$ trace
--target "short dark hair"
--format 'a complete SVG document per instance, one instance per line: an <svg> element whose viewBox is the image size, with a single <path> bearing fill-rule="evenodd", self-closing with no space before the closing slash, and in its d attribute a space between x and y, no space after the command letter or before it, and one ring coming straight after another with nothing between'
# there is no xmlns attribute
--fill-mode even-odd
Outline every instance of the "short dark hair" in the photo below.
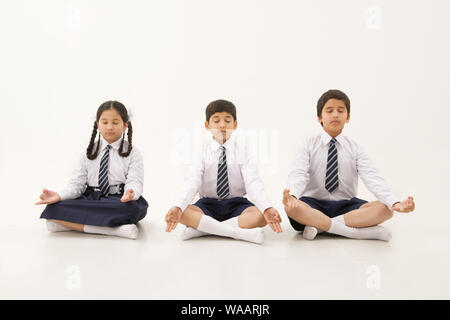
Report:
<svg viewBox="0 0 450 320"><path fill-rule="evenodd" d="M317 103L317 115L318 117L322 115L322 111L324 107L324 106L329 99L333 99L342 100L345 104L347 111L348 114L350 114L350 101L347 95L343 92L339 90L335 89L331 89L322 94Z"/></svg>
<svg viewBox="0 0 450 320"><path fill-rule="evenodd" d="M219 99L211 102L208 105L205 112L206 114L206 120L208 123L212 115L218 112L226 112L232 115L233 116L233 120L236 121L237 120L236 113L236 109L235 105L231 102L226 100Z"/></svg>

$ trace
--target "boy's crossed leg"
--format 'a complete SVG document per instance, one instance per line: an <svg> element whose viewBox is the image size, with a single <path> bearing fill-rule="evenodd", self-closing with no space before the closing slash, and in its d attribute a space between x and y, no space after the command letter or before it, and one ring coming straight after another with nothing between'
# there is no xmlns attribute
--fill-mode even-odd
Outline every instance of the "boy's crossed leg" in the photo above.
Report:
<svg viewBox="0 0 450 320"><path fill-rule="evenodd" d="M198 207L194 205L189 205L183 213L180 222L188 227L183 232L182 239L185 240L210 234L233 238L261 244L264 240L264 235L262 229L266 224L264 217L255 206L250 207L244 210L241 215L224 221L220 222L204 214L204 212Z"/></svg>
<svg viewBox="0 0 450 320"><path fill-rule="evenodd" d="M353 210L343 215L345 220L345 224L350 227L361 228L375 226L384 222L388 220L393 217L393 211L389 210L387 206L379 201L374 201L362 205L359 209Z"/></svg>
<svg viewBox="0 0 450 320"><path fill-rule="evenodd" d="M367 216L366 219L357 216L358 212L351 212L334 218L330 218L320 211L313 208L304 202L296 199L289 195L289 191L285 190L283 198L283 202L285 206L285 210L288 216L299 223L316 228L316 229L340 235L346 237L358 239L375 239L388 241L391 237L390 231L384 227L371 224L388 220L389 214L381 210L381 206L377 204L364 204L361 208L353 211L363 210L363 216ZM344 218L347 214L348 216Z"/></svg>
<svg viewBox="0 0 450 320"><path fill-rule="evenodd" d="M392 218L393 214L384 204L378 201L364 203L359 209L356 209L342 215L343 219L340 220L347 226L355 228L362 228L375 226L380 224ZM324 231L311 226L305 226L303 233L303 238L309 240L313 240L315 236Z"/></svg>

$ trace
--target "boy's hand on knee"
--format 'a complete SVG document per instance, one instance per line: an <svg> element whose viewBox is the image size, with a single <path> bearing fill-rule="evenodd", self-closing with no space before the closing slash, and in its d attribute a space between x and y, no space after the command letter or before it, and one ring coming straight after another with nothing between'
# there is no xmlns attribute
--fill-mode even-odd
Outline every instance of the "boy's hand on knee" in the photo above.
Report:
<svg viewBox="0 0 450 320"><path fill-rule="evenodd" d="M133 199L135 195L134 190L132 189L128 189L123 195L120 201L123 202L128 202L132 200L133 200Z"/></svg>
<svg viewBox="0 0 450 320"><path fill-rule="evenodd" d="M415 205L413 197L409 196L408 199L404 200L405 201L397 202L392 208L393 210L399 212L410 212L414 210L415 209Z"/></svg>
<svg viewBox="0 0 450 320"><path fill-rule="evenodd" d="M61 201L61 199L60 195L56 192L43 188L40 197L41 201L39 201L35 203L36 205L41 204L52 204Z"/></svg>
<svg viewBox="0 0 450 320"><path fill-rule="evenodd" d="M278 233L282 232L281 225L280 226L281 220L281 218L277 210L272 207L268 208L264 211L263 215L266 221L270 226L274 232Z"/></svg>
<svg viewBox="0 0 450 320"><path fill-rule="evenodd" d="M172 207L168 212L166 215L165 220L167 224L166 228L166 232L170 232L175 229L177 225L180 221L181 220L182 212L180 208L178 207Z"/></svg>
<svg viewBox="0 0 450 320"><path fill-rule="evenodd" d="M293 208L297 207L297 199L290 195L289 192L290 191L289 189L285 189L283 192L283 203L285 207L285 210L293 209Z"/></svg>

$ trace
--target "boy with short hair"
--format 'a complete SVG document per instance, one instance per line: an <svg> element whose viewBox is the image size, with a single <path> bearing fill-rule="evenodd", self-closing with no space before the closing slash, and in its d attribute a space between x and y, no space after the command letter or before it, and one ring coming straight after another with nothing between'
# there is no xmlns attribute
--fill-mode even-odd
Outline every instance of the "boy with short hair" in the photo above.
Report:
<svg viewBox="0 0 450 320"><path fill-rule="evenodd" d="M402 202L392 194L385 182L362 147L353 140L342 134L343 128L350 119L350 101L346 94L338 90L328 90L319 99L317 105L317 118L323 129L321 133L309 138L300 148L294 161L283 196L283 203L291 224L296 231L303 231L304 239L313 240L318 232L325 231L351 238L364 239L375 239L389 241L392 236L388 229L377 225L393 217L393 211L402 212L412 212L415 206L412 196ZM372 192L379 201L369 202L357 198L358 176L362 179L368 190Z"/></svg>
<svg viewBox="0 0 450 320"><path fill-rule="evenodd" d="M212 102L207 106L205 128L211 132L211 137L196 155L191 169L186 178L183 191L175 202L174 206L166 213L167 232L172 231L179 222L187 226L183 232L182 239L186 240L195 237L210 234L238 239L260 244L264 241L263 227L269 223L274 232L281 233L281 219L279 213L271 205L257 172L256 162L245 145L232 134L237 127L236 109L233 103L225 100L217 100ZM195 204L189 205L198 191L200 198ZM243 197L247 193L255 204Z"/></svg>

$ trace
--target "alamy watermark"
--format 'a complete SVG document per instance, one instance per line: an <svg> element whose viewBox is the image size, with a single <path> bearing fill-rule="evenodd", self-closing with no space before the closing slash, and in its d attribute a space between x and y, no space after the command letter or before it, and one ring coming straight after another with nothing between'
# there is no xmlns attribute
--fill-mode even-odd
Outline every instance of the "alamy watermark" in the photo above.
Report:
<svg viewBox="0 0 450 320"><path fill-rule="evenodd" d="M280 130L272 128L248 128L242 129L232 130L232 136L240 141L239 145L247 148L251 164L256 164L261 175L273 175L277 174L279 170L280 148ZM202 147L214 133L205 129L203 123L196 123L193 129L181 128L175 130L171 136L172 150L170 160L174 165L190 165L196 162L195 158L202 149ZM238 158L227 158L227 163L241 163L249 159ZM213 158L206 161L217 162L219 158ZM238 157L243 154L237 154Z"/></svg>

